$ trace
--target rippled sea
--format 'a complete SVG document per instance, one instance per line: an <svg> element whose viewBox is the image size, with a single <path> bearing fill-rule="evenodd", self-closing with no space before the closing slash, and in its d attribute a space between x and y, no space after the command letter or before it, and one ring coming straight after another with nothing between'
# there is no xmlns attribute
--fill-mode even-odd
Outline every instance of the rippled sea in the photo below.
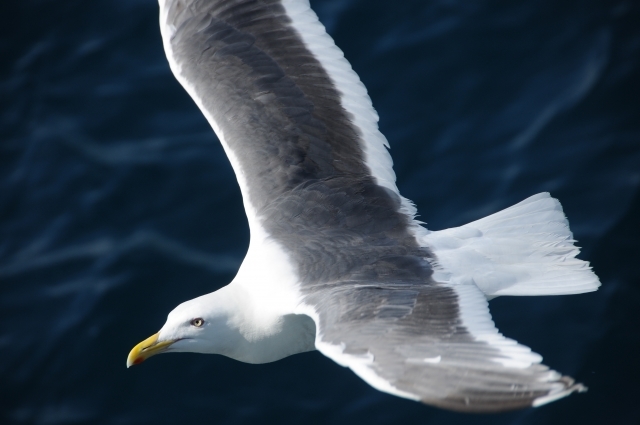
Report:
<svg viewBox="0 0 640 425"><path fill-rule="evenodd" d="M0 423L17 424L640 424L640 316L640 6L634 0L529 0L507 1L410 0L312 0L312 5L367 87L381 118L380 127L391 143L400 191L417 203L423 221L432 229L458 226L506 207L545 190L561 200L576 238L604 285L597 293L576 296L496 299L490 304L500 331L540 352L548 365L585 383L590 391L541 408L488 416L464 415L443 411L381 393L319 353L307 353L266 365L247 365L219 356L176 354L160 356L127 371L124 359L132 346L160 328L168 312L178 303L221 287L232 279L247 249L249 234L236 181L220 145L202 115L170 73L162 48L155 0L19 0L0 4Z"/></svg>

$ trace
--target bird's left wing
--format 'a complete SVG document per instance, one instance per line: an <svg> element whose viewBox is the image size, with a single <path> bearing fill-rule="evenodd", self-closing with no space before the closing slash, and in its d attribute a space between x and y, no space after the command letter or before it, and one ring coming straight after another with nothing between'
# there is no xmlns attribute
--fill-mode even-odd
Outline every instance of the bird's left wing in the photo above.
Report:
<svg viewBox="0 0 640 425"><path fill-rule="evenodd" d="M316 346L324 354L352 370L375 388L392 394L448 409L470 412L496 412L544 404L574 392L584 390L583 386L541 364L541 357L526 347L499 334L491 319L486 298L474 284L408 283L392 277L382 284L368 284L364 282L337 282L308 292L306 301L312 308L318 328Z"/></svg>

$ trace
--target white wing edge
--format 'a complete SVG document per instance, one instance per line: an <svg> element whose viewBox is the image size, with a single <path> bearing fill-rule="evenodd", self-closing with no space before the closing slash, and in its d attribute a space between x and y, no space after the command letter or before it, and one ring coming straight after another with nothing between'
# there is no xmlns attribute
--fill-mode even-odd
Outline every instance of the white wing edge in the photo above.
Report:
<svg viewBox="0 0 640 425"><path fill-rule="evenodd" d="M230 162L235 173L238 184L242 194L243 202L249 225L251 235L262 235L266 232L257 218L257 214L255 209L249 200L247 181L239 161L233 151L225 140L224 135L220 127L209 112L205 107L202 99L193 85L183 76L180 64L176 61L170 41L176 30L175 26L167 24L168 10L167 6L168 0L159 0L160 11L159 20L164 49L171 69L175 77L191 97L203 114L211 126L219 140Z"/></svg>
<svg viewBox="0 0 640 425"><path fill-rule="evenodd" d="M311 8L308 0L282 0L283 5L291 21L293 27L301 37L305 45L322 65L340 93L343 108L353 116L353 124L360 130L364 142L365 162L378 184L391 190L401 197L401 211L412 219L416 213L416 208L411 201L401 196L396 185L396 176L393 170L393 161L388 150L389 144L386 138L378 129L378 115L373 107L366 88L341 51Z"/></svg>
<svg viewBox="0 0 640 425"><path fill-rule="evenodd" d="M316 324L317 331L315 345L317 350L341 366L349 368L358 376L374 388L380 391L404 398L416 401L421 401L419 396L408 392L399 390L390 383L376 374L369 366L375 361L374 357L370 352L366 355L360 356L349 355L344 353L345 345L340 346L327 343L322 340L322 330L319 324L319 316L313 306L301 303L296 310L295 314L304 314L312 318Z"/></svg>

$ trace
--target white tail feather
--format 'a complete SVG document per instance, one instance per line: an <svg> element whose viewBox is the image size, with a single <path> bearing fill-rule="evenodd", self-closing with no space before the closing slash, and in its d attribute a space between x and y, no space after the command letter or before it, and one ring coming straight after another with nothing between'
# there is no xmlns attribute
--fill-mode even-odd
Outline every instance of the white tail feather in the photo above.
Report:
<svg viewBox="0 0 640 425"><path fill-rule="evenodd" d="M439 281L467 284L474 283L490 298L503 295L554 295L575 294L594 291L601 285L598 278L591 270L589 263L575 258L579 251L575 244L566 218L558 200L550 197L549 193L541 193L530 197L511 207L460 227L431 232L423 237L423 243L434 251L437 259L435 279Z"/></svg>

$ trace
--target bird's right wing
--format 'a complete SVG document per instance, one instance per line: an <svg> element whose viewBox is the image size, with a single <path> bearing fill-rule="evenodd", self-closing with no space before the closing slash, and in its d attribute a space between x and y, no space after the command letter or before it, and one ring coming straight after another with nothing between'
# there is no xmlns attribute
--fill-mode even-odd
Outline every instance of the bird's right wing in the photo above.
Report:
<svg viewBox="0 0 640 425"><path fill-rule="evenodd" d="M173 73L194 100L212 126L224 148L238 179L250 224L254 229L265 224L257 222L262 211L276 199L308 182L338 178L347 179L368 179L398 195L391 158L386 148L387 141L377 128L378 117L364 86L309 6L308 0L159 0L161 30L166 54ZM409 202L403 200L403 208L410 216L415 211Z"/></svg>

